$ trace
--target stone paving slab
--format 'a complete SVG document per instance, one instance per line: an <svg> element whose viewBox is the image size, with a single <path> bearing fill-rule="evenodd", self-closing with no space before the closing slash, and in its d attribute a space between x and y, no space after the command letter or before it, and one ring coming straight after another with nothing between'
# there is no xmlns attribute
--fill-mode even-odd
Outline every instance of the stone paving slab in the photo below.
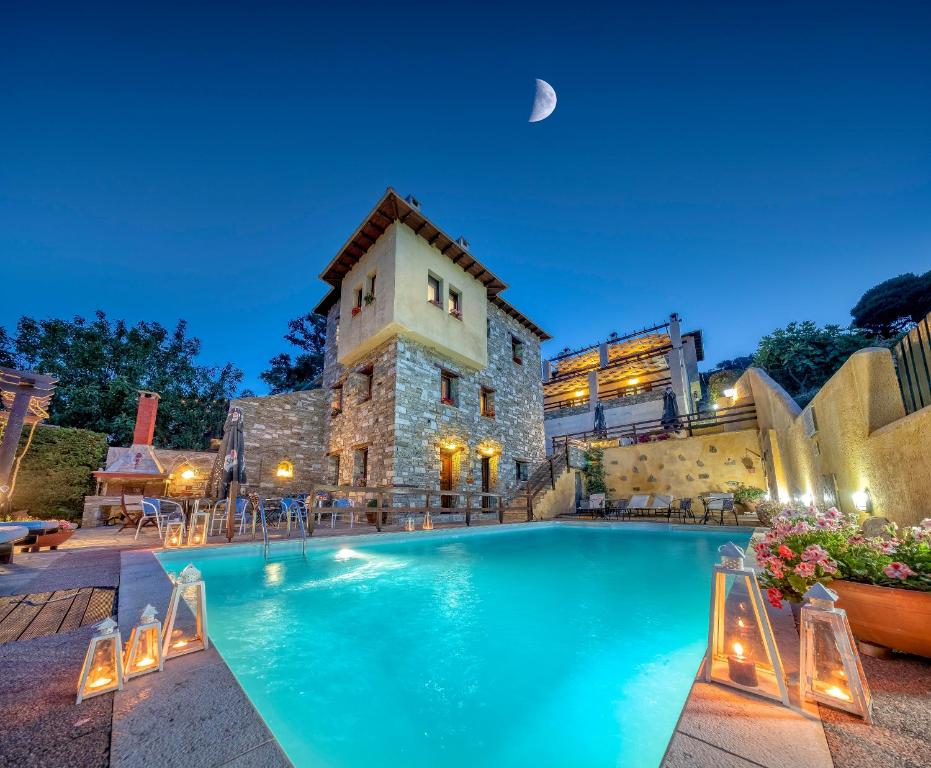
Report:
<svg viewBox="0 0 931 768"><path fill-rule="evenodd" d="M131 680L114 698L111 752L111 768L140 768L153 765L183 768L211 768L228 765L247 767L255 764L275 768L291 765L218 652L212 648L167 661L163 671ZM144 606L150 602L164 618L171 592L171 584L152 552L128 551L123 553L119 608L120 624L127 634Z"/></svg>

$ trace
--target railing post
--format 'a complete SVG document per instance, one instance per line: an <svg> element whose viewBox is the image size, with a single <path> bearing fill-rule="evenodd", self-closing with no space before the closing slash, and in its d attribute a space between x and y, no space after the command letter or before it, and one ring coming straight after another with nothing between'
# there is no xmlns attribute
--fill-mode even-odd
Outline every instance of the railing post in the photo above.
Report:
<svg viewBox="0 0 931 768"><path fill-rule="evenodd" d="M555 475L554 473L553 458L548 458L550 474L551 488L555 490L556 485L555 484Z"/></svg>
<svg viewBox="0 0 931 768"><path fill-rule="evenodd" d="M382 508L383 496L383 492L379 491L376 495L376 514L377 530L381 531L381 526L383 522L382 516L383 514Z"/></svg>
<svg viewBox="0 0 931 768"><path fill-rule="evenodd" d="M308 498L310 502L310 506L307 510L307 524L308 536L312 537L313 533L314 533L316 512L314 512L316 499L315 496L316 485L312 485Z"/></svg>
<svg viewBox="0 0 931 768"><path fill-rule="evenodd" d="M504 500L503 496L498 496L498 510L499 524L503 524L504 520Z"/></svg>
<svg viewBox="0 0 931 768"><path fill-rule="evenodd" d="M472 497L471 492L465 493L466 497L465 522L468 528L471 524L471 499Z"/></svg>

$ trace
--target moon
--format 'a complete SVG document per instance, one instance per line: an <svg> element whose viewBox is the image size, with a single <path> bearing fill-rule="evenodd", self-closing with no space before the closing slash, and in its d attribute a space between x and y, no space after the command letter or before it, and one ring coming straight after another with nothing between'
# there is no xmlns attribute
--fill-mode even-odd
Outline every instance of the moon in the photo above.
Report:
<svg viewBox="0 0 931 768"><path fill-rule="evenodd" d="M529 118L529 122L537 122L545 119L552 114L556 106L557 100L555 91L550 84L545 81L540 79L536 79L536 88L534 100L531 113Z"/></svg>

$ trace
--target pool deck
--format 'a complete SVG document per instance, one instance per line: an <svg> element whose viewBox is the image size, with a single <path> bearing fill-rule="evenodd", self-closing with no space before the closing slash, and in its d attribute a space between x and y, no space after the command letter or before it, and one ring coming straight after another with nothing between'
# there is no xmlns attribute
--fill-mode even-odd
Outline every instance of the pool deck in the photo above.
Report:
<svg viewBox="0 0 931 768"><path fill-rule="evenodd" d="M92 629L84 627L70 632L0 644L0 710L0 766L70 766L135 768L150 765L248 768L291 765L221 657L213 648L168 662L163 672L131 680L124 689L74 705L76 677ZM662 766L681 768L694 766L788 768L900 766L911 768L926 765L931 749L931 661L897 655L887 661L864 657L864 666L874 692L874 726L868 726L846 714L810 705L789 709L746 694L696 680L669 745ZM144 531L137 543L129 532L100 528L81 530L59 551L14 556L14 564L0 567L0 595L22 595L91 586L118 587L118 619L125 639L143 606L150 601L164 617L171 586L153 552L158 543L153 532ZM790 611L769 611L791 683L797 678L798 637ZM313 539L350 535L373 535L370 527L353 530L318 528ZM557 525L576 525L665 528L667 524L572 522ZM695 530L695 525L673 525L674 529Z"/></svg>

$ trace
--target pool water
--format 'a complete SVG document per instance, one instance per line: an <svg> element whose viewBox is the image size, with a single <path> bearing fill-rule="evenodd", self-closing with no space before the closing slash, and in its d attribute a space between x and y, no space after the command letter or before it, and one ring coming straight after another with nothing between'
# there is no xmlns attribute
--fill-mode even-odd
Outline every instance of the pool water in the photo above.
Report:
<svg viewBox="0 0 931 768"><path fill-rule="evenodd" d="M254 546L165 552L159 556L168 571L194 561L206 579L210 637L294 764L299 767L485 767L658 766L705 650L712 565L719 545L735 538L733 533L644 529L633 526L599 528L543 525L451 533L438 532L313 542L304 559L291 543L274 548L269 563ZM744 547L750 535L740 535L735 542Z"/></svg>

